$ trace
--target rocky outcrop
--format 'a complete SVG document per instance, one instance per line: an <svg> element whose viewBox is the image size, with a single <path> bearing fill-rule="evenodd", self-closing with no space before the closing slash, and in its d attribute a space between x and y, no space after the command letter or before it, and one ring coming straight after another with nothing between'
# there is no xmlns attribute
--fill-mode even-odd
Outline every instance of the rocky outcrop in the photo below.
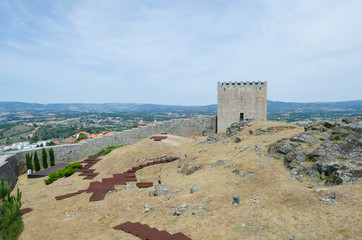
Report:
<svg viewBox="0 0 362 240"><path fill-rule="evenodd" d="M320 122L310 123L304 127L305 132L299 134L288 139L284 139L270 145L268 151L269 155L273 155L282 154L285 166L291 170L292 174L297 175L302 174L311 178L326 180L324 184L327 186L337 185L362 181L362 135L361 118L348 118L338 122L333 123L329 122Z"/></svg>

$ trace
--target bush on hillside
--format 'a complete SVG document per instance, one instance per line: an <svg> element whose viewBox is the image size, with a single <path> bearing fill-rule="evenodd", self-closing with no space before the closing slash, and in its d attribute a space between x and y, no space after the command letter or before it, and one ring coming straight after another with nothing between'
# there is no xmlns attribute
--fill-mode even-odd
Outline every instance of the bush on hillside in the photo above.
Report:
<svg viewBox="0 0 362 240"><path fill-rule="evenodd" d="M82 164L77 162L75 163L73 163L66 166L65 168L59 169L55 172L49 174L48 179L46 179L44 180L46 185L48 185L59 179L59 178L66 177L70 176L81 167L82 167Z"/></svg>
<svg viewBox="0 0 362 240"><path fill-rule="evenodd" d="M1 178L0 189L0 239L4 239L9 240L17 239L24 227L23 221L22 220L20 211L21 203L21 194L18 188L16 197L10 195L10 190L7 183Z"/></svg>
<svg viewBox="0 0 362 240"><path fill-rule="evenodd" d="M116 146L112 146L105 148L107 149L102 149L102 150L92 155L89 155L88 158L90 158L100 154L102 154L102 156L104 156L108 154L115 149L116 149L123 146L124 145L118 145Z"/></svg>

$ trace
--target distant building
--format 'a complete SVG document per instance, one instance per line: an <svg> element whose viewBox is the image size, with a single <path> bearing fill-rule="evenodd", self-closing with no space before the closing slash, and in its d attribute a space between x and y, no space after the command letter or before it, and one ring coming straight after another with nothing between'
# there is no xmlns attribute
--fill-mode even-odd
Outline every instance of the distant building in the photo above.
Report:
<svg viewBox="0 0 362 240"><path fill-rule="evenodd" d="M217 114L217 132L225 132L227 127L229 127L233 122L237 122L250 119L261 120L267 120L267 82L258 82L218 82L217 93L218 93L217 98L218 107Z"/></svg>
<svg viewBox="0 0 362 240"><path fill-rule="evenodd" d="M62 142L62 144L72 144L76 142L76 139L72 137L71 137L64 139Z"/></svg>

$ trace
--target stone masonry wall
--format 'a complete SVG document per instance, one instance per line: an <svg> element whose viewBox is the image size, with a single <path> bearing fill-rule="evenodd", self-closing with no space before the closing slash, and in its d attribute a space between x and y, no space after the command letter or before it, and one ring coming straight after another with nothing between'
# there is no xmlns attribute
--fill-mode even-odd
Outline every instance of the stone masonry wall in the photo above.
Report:
<svg viewBox="0 0 362 240"><path fill-rule="evenodd" d="M262 82L226 82L218 83L218 87L217 89L218 95L217 132L225 132L227 127L228 127L234 122L240 122L240 114L243 114L243 120L250 119L260 120L262 121L267 119L267 82Z"/></svg>
<svg viewBox="0 0 362 240"><path fill-rule="evenodd" d="M111 135L107 135L86 141L88 142L73 144L52 146L55 156L56 163L64 163L77 161L108 147L109 146L134 144L149 136L162 133L166 133L185 137L200 136L206 131L208 133L216 133L216 116L210 116L208 117L204 117L188 119L178 119L149 125L127 130ZM38 149L21 150L9 155L0 155L0 178L3 177L9 184L12 190L15 187L18 176L26 172L25 159L26 153L37 152L41 161L41 148L36 148ZM49 147L44 147L48 150Z"/></svg>

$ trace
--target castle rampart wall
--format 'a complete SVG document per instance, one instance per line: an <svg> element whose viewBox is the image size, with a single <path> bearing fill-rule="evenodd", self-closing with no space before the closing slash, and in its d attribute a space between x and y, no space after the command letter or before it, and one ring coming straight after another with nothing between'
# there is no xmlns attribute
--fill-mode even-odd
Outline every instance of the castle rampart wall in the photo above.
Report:
<svg viewBox="0 0 362 240"><path fill-rule="evenodd" d="M114 135L106 135L102 137L95 138L82 143L52 146L55 155L56 163L64 163L77 161L86 158L86 157L110 146L121 145L129 145L134 144L149 136L162 133L166 133L185 137L200 136L205 132L211 133L215 133L216 129L216 116L208 116L204 117L187 119L179 119L147 125L113 134ZM41 159L41 148L35 148L37 149L22 150L4 155L0 155L0 178L3 177L9 184L12 190L15 187L18 176L26 172L25 161L25 155L36 151ZM49 147L44 147L48 150Z"/></svg>

